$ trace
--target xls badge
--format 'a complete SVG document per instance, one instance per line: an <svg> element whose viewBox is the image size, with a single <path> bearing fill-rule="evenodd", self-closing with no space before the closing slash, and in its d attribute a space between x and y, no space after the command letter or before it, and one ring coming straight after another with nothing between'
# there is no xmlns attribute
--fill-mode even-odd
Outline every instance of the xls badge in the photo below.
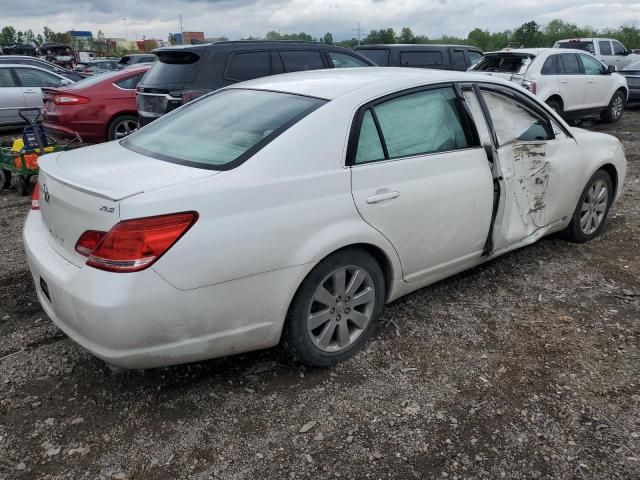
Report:
<svg viewBox="0 0 640 480"><path fill-rule="evenodd" d="M43 184L42 189L43 195L46 202L49 202L50 200L50 193L46 184Z"/></svg>

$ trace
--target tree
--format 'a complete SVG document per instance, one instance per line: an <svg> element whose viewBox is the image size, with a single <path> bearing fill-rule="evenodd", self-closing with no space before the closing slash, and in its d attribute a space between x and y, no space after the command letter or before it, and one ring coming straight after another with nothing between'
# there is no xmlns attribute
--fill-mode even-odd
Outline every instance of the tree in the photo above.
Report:
<svg viewBox="0 0 640 480"><path fill-rule="evenodd" d="M176 45L178 44L176 35L169 33L168 38L168 40L171 46Z"/></svg>
<svg viewBox="0 0 640 480"><path fill-rule="evenodd" d="M544 34L540 30L540 26L533 20L522 25L515 30L514 29L513 35L510 41L518 46L529 47L534 47L543 46L545 42Z"/></svg>
<svg viewBox="0 0 640 480"><path fill-rule="evenodd" d="M49 27L45 26L43 28L44 41L47 42L51 42L52 40L52 36L54 33Z"/></svg>
<svg viewBox="0 0 640 480"><path fill-rule="evenodd" d="M0 43L7 44L11 44L16 43L16 32L14 28L10 26L7 26L3 28L0 34Z"/></svg>
<svg viewBox="0 0 640 480"><path fill-rule="evenodd" d="M396 36L393 28L389 28L385 29L381 29L377 31L373 29L369 34L363 41L364 44L392 44L396 43Z"/></svg>
<svg viewBox="0 0 640 480"><path fill-rule="evenodd" d="M334 44L334 42L332 34L329 32L327 32L323 37L323 41L325 44L332 45Z"/></svg>
<svg viewBox="0 0 640 480"><path fill-rule="evenodd" d="M398 43L406 44L410 44L415 42L415 36L410 27L403 27L400 34L397 39Z"/></svg>
<svg viewBox="0 0 640 480"><path fill-rule="evenodd" d="M26 43L33 45L35 45L35 36L33 30L29 29L24 34L24 39Z"/></svg>
<svg viewBox="0 0 640 480"><path fill-rule="evenodd" d="M35 44L38 48L39 47L44 43L44 39L41 33L36 36L35 43Z"/></svg>

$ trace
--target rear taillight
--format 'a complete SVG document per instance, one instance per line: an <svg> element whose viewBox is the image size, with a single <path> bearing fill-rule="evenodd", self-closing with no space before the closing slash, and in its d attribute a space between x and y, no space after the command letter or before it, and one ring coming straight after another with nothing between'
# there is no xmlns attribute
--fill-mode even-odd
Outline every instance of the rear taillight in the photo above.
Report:
<svg viewBox="0 0 640 480"><path fill-rule="evenodd" d="M82 235L76 246L78 253L88 256L87 265L104 270L116 272L133 272L142 270L153 264L181 238L198 219L198 212L185 212L181 213L127 220L118 223L108 232L87 231ZM98 233L103 235L98 239Z"/></svg>
<svg viewBox="0 0 640 480"><path fill-rule="evenodd" d="M66 94L62 95L54 95L53 100L54 104L59 105L71 105L86 104L90 102L90 100L84 97Z"/></svg>
<svg viewBox="0 0 640 480"><path fill-rule="evenodd" d="M207 89L199 89L195 90L189 90L173 91L169 93L170 96L181 99L183 104L185 104L191 101L212 91L213 90Z"/></svg>
<svg viewBox="0 0 640 480"><path fill-rule="evenodd" d="M524 88L525 88L531 92L531 93L536 94L537 88L537 84L535 83L537 82L524 80L522 84Z"/></svg>
<svg viewBox="0 0 640 480"><path fill-rule="evenodd" d="M33 193L31 205L31 210L38 210L40 209L39 198L39 184L36 182Z"/></svg>

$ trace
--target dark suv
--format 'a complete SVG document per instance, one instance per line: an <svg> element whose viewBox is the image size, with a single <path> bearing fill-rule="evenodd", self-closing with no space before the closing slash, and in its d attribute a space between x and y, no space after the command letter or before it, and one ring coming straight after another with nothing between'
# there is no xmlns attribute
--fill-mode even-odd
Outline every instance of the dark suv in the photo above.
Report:
<svg viewBox="0 0 640 480"><path fill-rule="evenodd" d="M483 51L476 47L460 45L401 44L379 44L358 46L354 49L381 66L402 67L425 68L447 70L465 71L483 56Z"/></svg>
<svg viewBox="0 0 640 480"><path fill-rule="evenodd" d="M137 102L140 126L144 125L197 97L228 85L247 80L282 73L316 69L376 66L371 60L349 49L313 42L279 41L227 41L198 45L190 45L160 48L152 51L158 56L158 60L142 79L137 88Z"/></svg>

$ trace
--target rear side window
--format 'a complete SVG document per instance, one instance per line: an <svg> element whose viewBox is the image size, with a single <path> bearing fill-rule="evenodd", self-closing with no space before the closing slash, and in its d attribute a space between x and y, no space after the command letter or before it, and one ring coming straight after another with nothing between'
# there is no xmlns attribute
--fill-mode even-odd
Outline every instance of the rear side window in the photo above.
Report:
<svg viewBox="0 0 640 480"><path fill-rule="evenodd" d="M558 75L558 55L550 55L546 60L541 70L541 74L546 75Z"/></svg>
<svg viewBox="0 0 640 480"><path fill-rule="evenodd" d="M6 68L2 68L1 70L0 68L0 87L15 87L16 85L12 75L11 74L10 70Z"/></svg>
<svg viewBox="0 0 640 480"><path fill-rule="evenodd" d="M361 124L355 162L362 163L380 160L380 150L376 141L375 119L377 119L382 137L379 139L386 159L392 159L462 149L470 146L459 115L456 96L452 88L446 87L409 94L389 100L374 106L365 113Z"/></svg>
<svg viewBox="0 0 640 480"><path fill-rule="evenodd" d="M565 53L560 56L564 65L564 73L571 75L581 74L582 73L578 59L576 54Z"/></svg>
<svg viewBox="0 0 640 480"><path fill-rule="evenodd" d="M227 77L234 80L241 81L253 79L266 76L270 74L270 56L268 51L257 51L255 52L246 52L234 54L230 57L226 72Z"/></svg>
<svg viewBox="0 0 640 480"><path fill-rule="evenodd" d="M370 65L361 60L351 55L346 54L337 52L333 52L329 51L327 53L331 62L335 68L345 68L362 67L366 67Z"/></svg>
<svg viewBox="0 0 640 480"><path fill-rule="evenodd" d="M442 52L438 51L407 51L403 52L400 52L400 62L402 66L413 67L411 66L420 67L435 67L442 66L443 62Z"/></svg>
<svg viewBox="0 0 640 480"><path fill-rule="evenodd" d="M298 121L326 102L319 99L289 94L256 90L228 89L196 100L157 120L121 142L124 147L142 154L162 160L200 168L223 170L232 168L246 160Z"/></svg>
<svg viewBox="0 0 640 480"><path fill-rule="evenodd" d="M145 73L139 73L120 80L114 83L119 87L123 89L135 89L140 80Z"/></svg>
<svg viewBox="0 0 640 480"><path fill-rule="evenodd" d="M612 55L612 51L611 44L609 41L599 41L599 46L600 54L603 55Z"/></svg>
<svg viewBox="0 0 640 480"><path fill-rule="evenodd" d="M511 98L491 91L482 90L482 95L487 105L498 140L500 146L512 143L532 141L541 141L553 139L553 135L547 131L546 122L523 105Z"/></svg>
<svg viewBox="0 0 640 480"><path fill-rule="evenodd" d="M307 51L301 50L299 51L281 51L280 54L286 72L313 70L325 68L319 51Z"/></svg>
<svg viewBox="0 0 640 480"><path fill-rule="evenodd" d="M498 54L494 55L486 55L477 63L473 69L475 71L499 72L504 73L517 73L521 74L525 72L531 61L530 57L522 55L504 54Z"/></svg>
<svg viewBox="0 0 640 480"><path fill-rule="evenodd" d="M585 51L592 53L595 53L594 49L594 45L592 41L581 41L575 40L577 41L571 41L559 42L557 46L560 48L573 49L577 49Z"/></svg>
<svg viewBox="0 0 640 480"><path fill-rule="evenodd" d="M390 53L388 49L362 49L357 51L368 58L379 66L389 66L389 55Z"/></svg>
<svg viewBox="0 0 640 480"><path fill-rule="evenodd" d="M192 52L174 51L169 52L162 52L158 54L158 60L148 72L145 78L144 85L160 85L183 84L188 82L190 74L197 64L200 59L198 55Z"/></svg>
<svg viewBox="0 0 640 480"><path fill-rule="evenodd" d="M451 52L452 64L454 70L462 70L460 71L466 70L466 62L464 52L463 50L454 50Z"/></svg>

